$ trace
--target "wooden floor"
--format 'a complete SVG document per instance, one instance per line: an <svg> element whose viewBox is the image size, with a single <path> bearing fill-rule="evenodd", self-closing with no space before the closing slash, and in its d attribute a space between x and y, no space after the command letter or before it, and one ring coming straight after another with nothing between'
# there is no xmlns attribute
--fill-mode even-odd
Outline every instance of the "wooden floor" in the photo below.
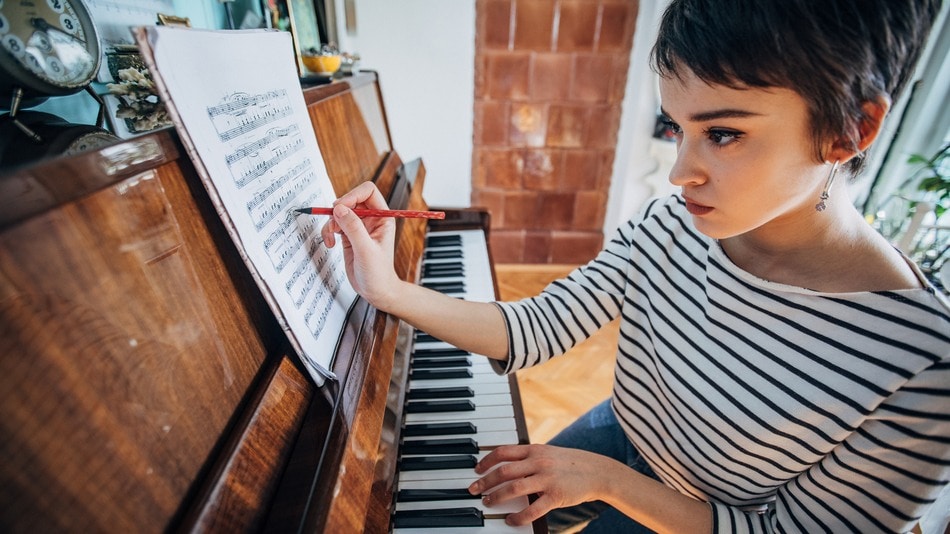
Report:
<svg viewBox="0 0 950 534"><path fill-rule="evenodd" d="M565 354L534 368L519 371L517 375L530 441L534 443L544 443L586 411L610 396L619 327L619 320L615 320L589 339ZM555 265L521 265L495 264L495 269L501 299L507 301L537 295L549 282L567 275L575 266Z"/></svg>

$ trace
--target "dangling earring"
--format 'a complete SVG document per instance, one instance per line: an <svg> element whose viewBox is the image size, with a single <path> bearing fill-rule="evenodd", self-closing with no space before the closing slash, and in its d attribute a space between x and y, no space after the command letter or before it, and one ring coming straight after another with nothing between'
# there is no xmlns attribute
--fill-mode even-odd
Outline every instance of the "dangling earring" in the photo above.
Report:
<svg viewBox="0 0 950 534"><path fill-rule="evenodd" d="M833 164L824 188L820 196L820 199L818 203L815 207L816 211L820 212L824 210L826 207L825 201L829 198L829 191L832 186L840 164L840 159Z"/></svg>

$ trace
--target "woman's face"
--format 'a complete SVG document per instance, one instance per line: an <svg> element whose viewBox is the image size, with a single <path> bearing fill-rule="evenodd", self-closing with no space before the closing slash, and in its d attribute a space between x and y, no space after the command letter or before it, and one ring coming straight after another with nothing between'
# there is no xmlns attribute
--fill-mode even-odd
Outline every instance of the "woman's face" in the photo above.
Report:
<svg viewBox="0 0 950 534"><path fill-rule="evenodd" d="M820 214L814 209L831 166L815 161L806 102L794 91L777 88L761 89L757 88L737 89L706 83L688 71L683 78L662 78L660 84L662 107L676 134L677 158L669 177L670 183L680 187L697 229L713 238L722 239L755 231L767 233L762 236L779 236L809 228L806 221Z"/></svg>

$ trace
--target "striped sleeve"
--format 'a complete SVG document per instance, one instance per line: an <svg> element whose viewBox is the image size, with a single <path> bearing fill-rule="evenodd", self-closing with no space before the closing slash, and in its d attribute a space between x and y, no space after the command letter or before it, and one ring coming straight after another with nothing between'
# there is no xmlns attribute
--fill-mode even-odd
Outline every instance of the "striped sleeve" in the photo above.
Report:
<svg viewBox="0 0 950 534"><path fill-rule="evenodd" d="M658 199L648 203L638 219L632 220L617 230L601 252L592 261L546 287L538 296L511 303L498 303L509 331L509 358L503 372L509 373L539 364L565 352L591 336L600 328L619 316L629 278L631 240L640 219L650 216L661 205Z"/></svg>

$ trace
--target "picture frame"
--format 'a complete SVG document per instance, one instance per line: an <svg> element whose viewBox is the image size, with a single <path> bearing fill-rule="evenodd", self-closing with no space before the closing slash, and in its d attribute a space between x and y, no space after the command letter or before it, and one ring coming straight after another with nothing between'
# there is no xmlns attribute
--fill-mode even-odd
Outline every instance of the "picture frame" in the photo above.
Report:
<svg viewBox="0 0 950 534"><path fill-rule="evenodd" d="M301 77L306 76L308 72L303 62L303 56L311 49L319 51L322 46L320 24L314 0L263 0L263 9L269 27L287 31L291 33L298 73Z"/></svg>
<svg viewBox="0 0 950 534"><path fill-rule="evenodd" d="M190 19L186 17L181 17L174 15L162 13L157 13L157 24L166 26L191 27Z"/></svg>

